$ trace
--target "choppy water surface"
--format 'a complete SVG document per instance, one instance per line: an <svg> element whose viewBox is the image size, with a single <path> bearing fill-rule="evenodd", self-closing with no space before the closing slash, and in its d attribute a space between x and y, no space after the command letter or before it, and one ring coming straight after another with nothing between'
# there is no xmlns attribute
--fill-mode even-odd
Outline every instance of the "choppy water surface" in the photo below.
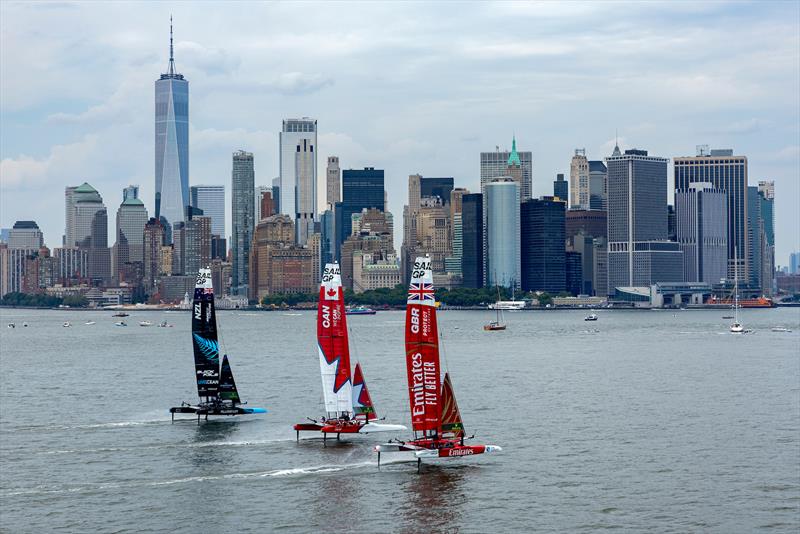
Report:
<svg viewBox="0 0 800 534"><path fill-rule="evenodd" d="M170 424L168 407L195 397L188 313L133 312L126 328L115 327L110 312L0 310L0 530L11 532L202 532L271 531L448 532L577 531L616 528L638 531L796 532L800 526L800 311L795 309L745 310L741 316L754 335L730 335L721 311L647 312L601 311L598 323L583 322L584 311L507 313L507 332L482 332L492 312L440 312L444 351L467 429L482 442L501 445L505 452L426 466L419 475L412 464L396 463L378 469L371 448L382 436L364 436L325 448L315 439L296 443L291 424L322 412L313 314L219 312L223 345L230 357L241 395L253 405L267 407L269 414L197 424L192 419ZM379 415L407 424L402 312L380 312L377 316L349 317L355 359L361 360ZM138 327L138 320L173 322L174 328ZM775 325L791 326L793 333L770 332Z"/></svg>

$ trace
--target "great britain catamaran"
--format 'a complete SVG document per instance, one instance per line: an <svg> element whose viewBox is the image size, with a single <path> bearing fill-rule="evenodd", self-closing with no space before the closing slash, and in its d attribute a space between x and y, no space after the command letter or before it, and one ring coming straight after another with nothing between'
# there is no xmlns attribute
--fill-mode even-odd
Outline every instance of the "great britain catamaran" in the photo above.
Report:
<svg viewBox="0 0 800 534"><path fill-rule="evenodd" d="M170 408L173 422L176 413L189 413L197 415L198 425L202 416L207 420L209 415L216 416L232 416L267 412L262 408L244 407L237 389L227 355L223 355L221 365L219 358L220 354L217 329L211 271L207 268L201 268L197 274L192 311L192 337L195 365L196 380L200 402L195 405L184 402L180 406Z"/></svg>
<svg viewBox="0 0 800 534"><path fill-rule="evenodd" d="M422 459L441 458L454 458L501 451L501 447L493 445L469 445L465 443L466 437L464 427L448 372L442 376L439 349L439 339L436 314L436 304L432 276L430 257L417 257L413 267L407 302L405 339L407 372L411 416L414 439L409 441L392 441L375 447L380 467L381 452L412 452L417 461L418 470Z"/></svg>
<svg viewBox="0 0 800 534"><path fill-rule="evenodd" d="M298 441L301 431L321 432L325 441L328 434L336 434L337 439L343 434L363 434L377 432L405 430L403 425L379 423L376 412L368 391L360 364L356 364L353 376L351 378L350 358L343 289L341 283L340 266L334 262L325 265L321 281L318 306L317 328L318 350L326 415L318 420L308 418L309 422L305 422L294 425Z"/></svg>

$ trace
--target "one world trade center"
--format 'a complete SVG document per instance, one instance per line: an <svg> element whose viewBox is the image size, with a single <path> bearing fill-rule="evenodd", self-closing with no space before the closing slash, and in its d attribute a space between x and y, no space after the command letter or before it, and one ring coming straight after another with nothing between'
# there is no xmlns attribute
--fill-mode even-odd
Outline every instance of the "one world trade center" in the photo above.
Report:
<svg viewBox="0 0 800 534"><path fill-rule="evenodd" d="M188 82L183 75L176 72L173 53L172 22L170 17L170 51L168 71L155 81L155 214L165 226L166 236L171 236L172 225L184 219L184 209L189 203L189 178L188 109L189 103Z"/></svg>

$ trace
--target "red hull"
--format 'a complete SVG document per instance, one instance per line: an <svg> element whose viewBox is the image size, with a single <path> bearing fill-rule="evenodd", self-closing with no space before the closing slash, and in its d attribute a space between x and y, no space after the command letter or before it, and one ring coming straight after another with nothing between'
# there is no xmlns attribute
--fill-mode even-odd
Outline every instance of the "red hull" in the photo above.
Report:
<svg viewBox="0 0 800 534"><path fill-rule="evenodd" d="M436 440L430 439L420 439L406 443L407 445L430 450L438 450L438 457L443 458L468 456L485 453L486 449L486 445L463 445L460 439L440 439Z"/></svg>
<svg viewBox="0 0 800 534"><path fill-rule="evenodd" d="M298 431L313 431L334 434L351 434L358 433L365 423L361 421L333 421L335 422L317 423L301 423L294 425L294 430Z"/></svg>

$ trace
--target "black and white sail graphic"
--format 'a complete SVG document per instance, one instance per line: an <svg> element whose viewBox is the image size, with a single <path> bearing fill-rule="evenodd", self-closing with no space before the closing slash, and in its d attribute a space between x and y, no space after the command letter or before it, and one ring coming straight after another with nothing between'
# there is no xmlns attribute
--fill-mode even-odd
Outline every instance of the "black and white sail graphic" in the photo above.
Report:
<svg viewBox="0 0 800 534"><path fill-rule="evenodd" d="M213 289L210 269L200 269L197 276L192 313L192 335L198 393L201 398L214 399L218 397L220 378L219 348L217 334Z"/></svg>

